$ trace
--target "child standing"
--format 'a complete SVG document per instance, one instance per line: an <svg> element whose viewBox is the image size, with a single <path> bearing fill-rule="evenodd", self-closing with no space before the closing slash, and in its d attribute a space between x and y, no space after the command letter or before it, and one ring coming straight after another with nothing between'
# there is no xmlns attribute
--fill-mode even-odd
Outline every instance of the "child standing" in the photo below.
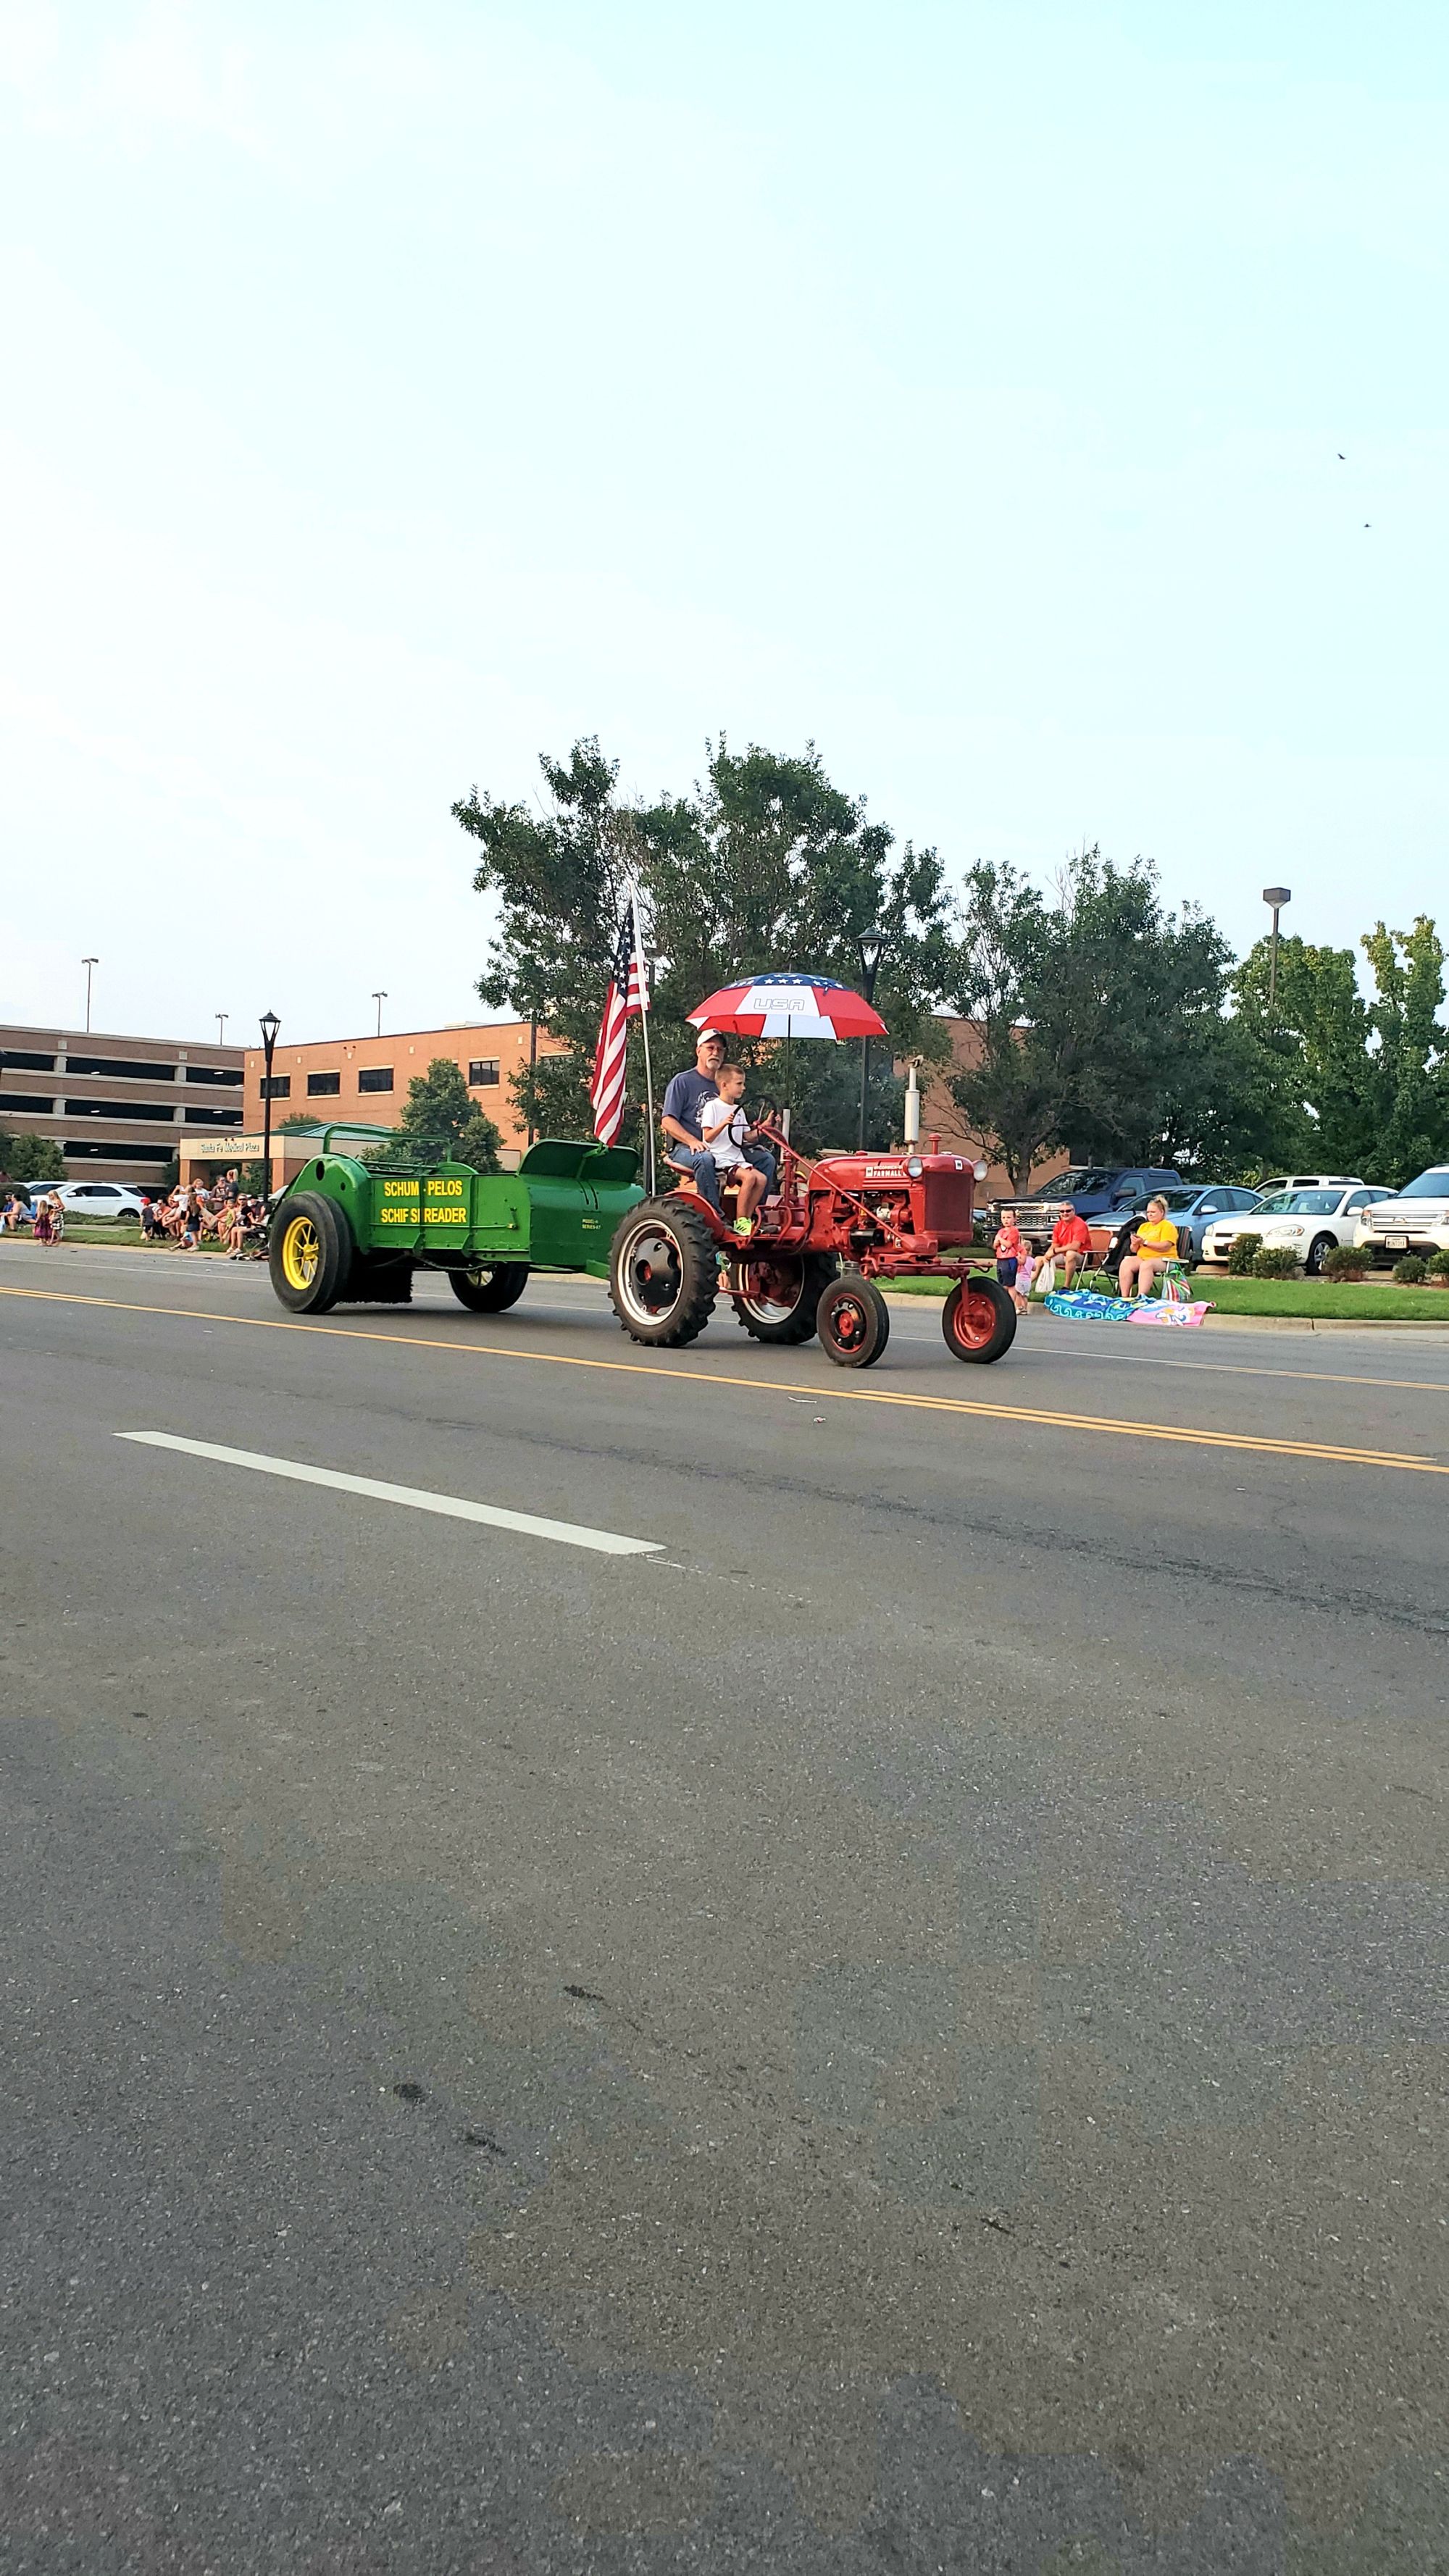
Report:
<svg viewBox="0 0 1449 2576"><path fill-rule="evenodd" d="M1009 1290L1018 1313L1026 1312L1026 1300L1020 1292L1018 1284L1021 1263L1029 1258L1028 1248L1013 1216L1007 1215L996 1234L993 1245L997 1280Z"/></svg>

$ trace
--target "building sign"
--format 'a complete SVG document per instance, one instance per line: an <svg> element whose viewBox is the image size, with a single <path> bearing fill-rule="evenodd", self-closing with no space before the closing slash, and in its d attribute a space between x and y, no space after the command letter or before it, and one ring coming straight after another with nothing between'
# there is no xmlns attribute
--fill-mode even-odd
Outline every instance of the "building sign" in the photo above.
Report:
<svg viewBox="0 0 1449 2576"><path fill-rule="evenodd" d="M263 1138L258 1135L183 1130L177 1138L178 1150L220 1161L229 1160L256 1159L262 1152ZM287 1140L278 1135L273 1136L273 1151L277 1151Z"/></svg>

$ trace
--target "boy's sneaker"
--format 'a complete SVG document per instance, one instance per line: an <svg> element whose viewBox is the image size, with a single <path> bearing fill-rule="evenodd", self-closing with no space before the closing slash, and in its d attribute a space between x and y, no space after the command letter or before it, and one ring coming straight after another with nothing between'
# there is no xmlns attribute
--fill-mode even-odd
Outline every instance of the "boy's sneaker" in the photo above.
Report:
<svg viewBox="0 0 1449 2576"><path fill-rule="evenodd" d="M751 1219L735 1218L734 1223L734 1230L737 1235L748 1237L752 1232L753 1227Z"/></svg>

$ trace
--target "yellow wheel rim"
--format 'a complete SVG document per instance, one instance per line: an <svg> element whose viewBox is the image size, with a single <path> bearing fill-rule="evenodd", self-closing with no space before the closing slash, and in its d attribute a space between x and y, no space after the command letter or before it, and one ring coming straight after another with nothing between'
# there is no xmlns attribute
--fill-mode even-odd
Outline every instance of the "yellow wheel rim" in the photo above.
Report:
<svg viewBox="0 0 1449 2576"><path fill-rule="evenodd" d="M282 1246L282 1267L288 1285L298 1291L304 1291L312 1285L316 1275L320 1254L320 1245L316 1227L310 1217L300 1216L287 1227Z"/></svg>

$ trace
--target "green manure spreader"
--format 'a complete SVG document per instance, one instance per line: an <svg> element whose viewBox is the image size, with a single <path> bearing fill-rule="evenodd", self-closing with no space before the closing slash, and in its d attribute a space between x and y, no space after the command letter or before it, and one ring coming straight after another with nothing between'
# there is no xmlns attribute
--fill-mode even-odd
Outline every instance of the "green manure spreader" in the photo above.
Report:
<svg viewBox="0 0 1449 2576"><path fill-rule="evenodd" d="M450 1161L425 1164L403 1158L362 1161L332 1148L331 1128L277 1204L270 1226L269 1271L280 1302L298 1313L322 1314L341 1302L406 1304L419 1266L444 1272L459 1302L476 1312L499 1313L516 1302L533 1268L581 1272L606 1280L611 1241L620 1220L641 1198L635 1152L587 1142L544 1140L531 1146L516 1172L483 1173Z"/></svg>

